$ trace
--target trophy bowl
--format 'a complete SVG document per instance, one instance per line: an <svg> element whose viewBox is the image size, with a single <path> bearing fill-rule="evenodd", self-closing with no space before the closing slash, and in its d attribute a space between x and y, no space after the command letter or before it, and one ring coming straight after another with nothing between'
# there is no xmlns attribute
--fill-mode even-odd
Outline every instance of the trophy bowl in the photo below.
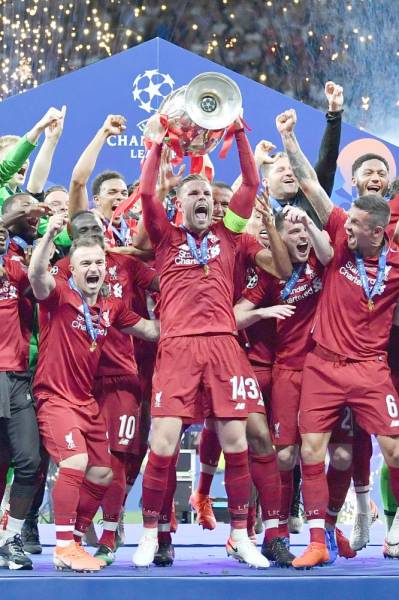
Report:
<svg viewBox="0 0 399 600"><path fill-rule="evenodd" d="M168 117L168 125L169 133L173 138L173 143L167 138L166 142L176 151L176 143L182 155L200 156L211 152L223 138L228 127L240 116L242 105L242 99L240 91L236 83L225 75L212 72L207 72L197 76L187 85L179 88L167 96L161 104L157 112ZM144 138L153 141L150 121L144 131Z"/></svg>

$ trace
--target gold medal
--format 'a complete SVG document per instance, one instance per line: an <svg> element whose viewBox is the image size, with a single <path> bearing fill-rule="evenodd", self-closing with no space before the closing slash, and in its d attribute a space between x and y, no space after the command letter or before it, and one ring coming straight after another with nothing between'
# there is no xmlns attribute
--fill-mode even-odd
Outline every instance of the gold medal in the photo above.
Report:
<svg viewBox="0 0 399 600"><path fill-rule="evenodd" d="M203 267L203 269L205 276L208 276L210 270L208 264L204 264Z"/></svg>
<svg viewBox="0 0 399 600"><path fill-rule="evenodd" d="M374 302L370 297L368 300L368 309L370 312L374 310L375 306Z"/></svg>
<svg viewBox="0 0 399 600"><path fill-rule="evenodd" d="M96 349L97 348L97 344L95 340L93 340L89 347L90 352L94 352Z"/></svg>

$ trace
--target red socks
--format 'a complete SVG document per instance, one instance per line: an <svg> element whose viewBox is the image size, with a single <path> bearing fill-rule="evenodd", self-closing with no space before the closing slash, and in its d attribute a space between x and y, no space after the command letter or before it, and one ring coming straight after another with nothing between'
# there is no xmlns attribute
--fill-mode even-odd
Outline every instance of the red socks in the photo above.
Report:
<svg viewBox="0 0 399 600"><path fill-rule="evenodd" d="M221 447L216 432L203 427L201 434L199 449L199 454L201 466L200 475L197 492L204 495L209 495L212 482L221 454ZM204 472L203 466L206 468Z"/></svg>
<svg viewBox="0 0 399 600"><path fill-rule="evenodd" d="M66 542L73 541L73 535L77 513L77 509L79 502L80 490L84 476L84 472L76 469L62 467L59 471L58 477L53 489L52 493L54 509L54 518L57 542L62 541Z"/></svg>
<svg viewBox="0 0 399 600"><path fill-rule="evenodd" d="M155 528L158 526L158 521L168 483L169 471L171 467L171 463L175 460L175 456L166 457L157 455L154 451L150 451L148 460L143 479L142 508L144 527Z"/></svg>
<svg viewBox="0 0 399 600"><path fill-rule="evenodd" d="M177 482L176 479L176 465L179 455L178 451L172 458L171 463L170 461L168 476L163 503L160 513L159 520L159 524L170 524L173 504L173 500L176 489Z"/></svg>
<svg viewBox="0 0 399 600"><path fill-rule="evenodd" d="M90 481L86 478L84 478L80 491L80 496L75 527L75 540L79 542L88 529L95 515L101 504L109 485L101 485Z"/></svg>
<svg viewBox="0 0 399 600"><path fill-rule="evenodd" d="M141 466L146 455L148 448L146 444L141 446L138 454L129 455L126 464L126 484L131 488L134 484L137 477L140 472Z"/></svg>
<svg viewBox="0 0 399 600"><path fill-rule="evenodd" d="M302 464L302 492L304 503L305 514L307 518L310 529L310 538L311 542L325 543L324 521L328 502L328 489L324 462L311 465Z"/></svg>
<svg viewBox="0 0 399 600"><path fill-rule="evenodd" d="M267 456L250 455L250 462L249 464L251 477L254 484L258 491L259 499L262 511L262 519L266 522L265 539L268 541L279 535L278 527L279 521L279 513L281 501L281 485L280 474L278 468L276 455L274 453Z"/></svg>
<svg viewBox="0 0 399 600"><path fill-rule="evenodd" d="M248 508L250 493L250 479L248 461L248 450L238 453L224 453L225 459L225 484L228 500L228 506L230 514L232 528L237 529L243 529L247 527Z"/></svg>
<svg viewBox="0 0 399 600"><path fill-rule="evenodd" d="M329 493L329 498L326 516L326 521L335 527L338 515L344 503L350 486L352 474L352 467L344 471L335 469L330 463L327 473L327 481Z"/></svg>
<svg viewBox="0 0 399 600"><path fill-rule="evenodd" d="M125 462L128 455L121 453L111 453L111 463L113 474L113 479L104 496L101 504L103 511L103 531L99 543L107 546L113 550L115 547L115 539L116 531L121 510L124 502L126 487L126 476L125 472L126 468Z"/></svg>
<svg viewBox="0 0 399 600"><path fill-rule="evenodd" d="M281 496L280 513L279 517L280 521L279 528L279 535L282 537L289 537L288 522L292 502L293 498L294 487L293 476L293 470L287 471L280 471L281 487Z"/></svg>
<svg viewBox="0 0 399 600"><path fill-rule="evenodd" d="M370 470L370 463L373 451L372 444L372 440L370 435L358 426L355 425L353 443L353 456L352 460L353 466L353 480L356 492L369 492Z"/></svg>

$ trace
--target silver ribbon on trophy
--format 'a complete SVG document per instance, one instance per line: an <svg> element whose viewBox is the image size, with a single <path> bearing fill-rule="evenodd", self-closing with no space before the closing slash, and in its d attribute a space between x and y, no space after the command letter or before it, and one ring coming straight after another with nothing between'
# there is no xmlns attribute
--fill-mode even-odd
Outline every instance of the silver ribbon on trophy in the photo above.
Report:
<svg viewBox="0 0 399 600"><path fill-rule="evenodd" d="M228 127L240 116L242 105L242 99L240 91L236 83L231 79L219 73L207 72L196 76L188 85L181 87L174 91L165 98L157 111L163 119L167 119L168 134L164 141L175 153L178 158L185 156L201 156L214 150L224 136ZM144 139L152 143L154 137L151 127L150 119L144 131Z"/></svg>

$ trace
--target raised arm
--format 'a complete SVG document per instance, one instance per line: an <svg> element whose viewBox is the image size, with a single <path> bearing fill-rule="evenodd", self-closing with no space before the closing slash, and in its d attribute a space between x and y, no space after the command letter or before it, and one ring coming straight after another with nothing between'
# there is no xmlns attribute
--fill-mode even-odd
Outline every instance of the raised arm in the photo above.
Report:
<svg viewBox="0 0 399 600"><path fill-rule="evenodd" d="M258 173L264 164L269 164L273 163L275 159L269 154L277 148L272 142L265 140L261 140L255 147L254 157L256 166ZM234 182L231 187L234 192L238 189L241 184L242 180L242 175L240 174Z"/></svg>
<svg viewBox="0 0 399 600"><path fill-rule="evenodd" d="M47 181L50 171L55 150L62 133L66 111L66 106L63 106L60 112L62 116L58 119L52 122L45 130L45 139L41 147L33 164L27 187L27 189L30 193L35 194L42 192Z"/></svg>
<svg viewBox="0 0 399 600"><path fill-rule="evenodd" d="M237 233L242 232L245 228L247 222L251 215L254 205L259 184L259 177L252 150L241 124L241 119L237 119L235 122L236 129L235 134L239 157L242 176L241 185L234 193L223 221L227 228Z"/></svg>
<svg viewBox="0 0 399 600"><path fill-rule="evenodd" d="M279 132L295 176L298 180L298 184L318 215L324 227L327 222L334 206L330 199L320 184L315 171L303 153L298 143L294 133L294 128L296 121L296 113L293 108L277 116L276 121L276 125Z"/></svg>
<svg viewBox="0 0 399 600"><path fill-rule="evenodd" d="M28 273L29 280L35 297L39 300L44 300L49 296L55 287L55 280L49 271L49 263L54 250L54 246L53 241L55 237L61 230L64 226L65 222L65 215L61 214L57 214L50 217L48 227L46 232L40 240L34 250L31 257Z"/></svg>
<svg viewBox="0 0 399 600"><path fill-rule="evenodd" d="M81 155L73 170L70 184L68 213L70 220L76 212L88 209L88 198L86 186L89 179L95 167L98 156L108 137L112 135L117 135L124 131L126 127L126 121L124 117L119 115L108 115L104 123Z"/></svg>
<svg viewBox="0 0 399 600"><path fill-rule="evenodd" d="M152 122L151 126L154 134L154 141L144 163L140 180L140 186L142 205L143 223L146 230L152 243L157 243L162 236L164 232L170 225L164 208L157 198L156 188L160 170L163 144L163 140L167 129L161 124L158 113L152 117Z"/></svg>
<svg viewBox="0 0 399 600"><path fill-rule="evenodd" d="M342 116L344 99L343 94L343 88L331 81L328 81L325 86L325 94L328 101L328 111L326 115L326 126L321 143L317 162L315 166L315 170L320 184L329 196L331 195L333 188L339 150L341 135Z"/></svg>
<svg viewBox="0 0 399 600"><path fill-rule="evenodd" d="M263 319L272 318L283 320L291 316L295 310L295 306L286 304L267 307L256 308L256 305L245 298L241 298L234 307L234 312L238 330L244 329Z"/></svg>
<svg viewBox="0 0 399 600"><path fill-rule="evenodd" d="M2 186L10 180L22 167L36 146L36 143L41 133L49 126L56 123L62 116L62 112L54 108L50 108L46 113L17 143L6 155L4 159L0 163L0 186Z"/></svg>
<svg viewBox="0 0 399 600"><path fill-rule="evenodd" d="M284 208L285 219L293 223L302 223L307 231L313 248L315 252L316 256L320 263L324 266L328 265L333 258L334 252L327 232L318 230L318 228L306 213L306 212L296 207L288 206Z"/></svg>
<svg viewBox="0 0 399 600"><path fill-rule="evenodd" d="M262 196L258 196L256 206L256 210L262 214L263 222L268 234L268 238L270 246L270 250L264 249L257 253L255 257L255 262L258 267L267 272L268 272L279 279L288 280L292 273L292 265L287 248L280 235L276 229L274 223L273 213L268 200L267 192L263 192Z"/></svg>

